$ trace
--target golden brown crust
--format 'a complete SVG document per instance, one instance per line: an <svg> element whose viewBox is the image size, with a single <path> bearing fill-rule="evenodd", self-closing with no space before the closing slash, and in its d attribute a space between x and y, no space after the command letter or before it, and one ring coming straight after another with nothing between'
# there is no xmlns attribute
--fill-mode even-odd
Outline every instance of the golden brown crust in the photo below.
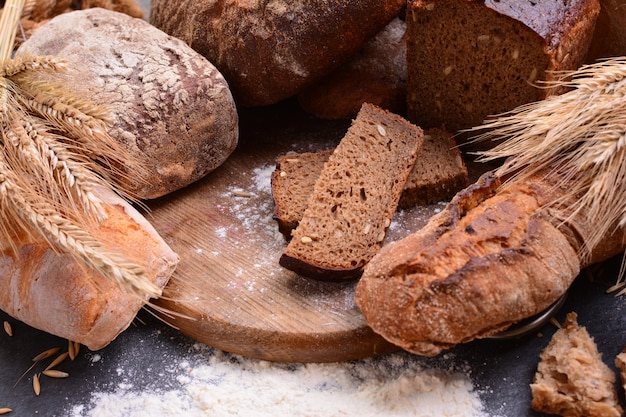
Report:
<svg viewBox="0 0 626 417"><path fill-rule="evenodd" d="M8 248L0 252L0 288L7 289L0 292L0 309L31 326L58 336L78 342L93 350L100 349L112 341L117 335L128 327L146 300L142 300L99 275L86 269L69 254L57 253L41 240L21 241L18 255L13 255ZM109 192L100 191L99 196L104 200L109 218L104 221L96 233L106 244L108 249L124 254L127 260L143 266L148 279L163 288L177 265L178 257L141 215L129 205Z"/></svg>
<svg viewBox="0 0 626 417"><path fill-rule="evenodd" d="M579 258L567 239L551 222L537 211L553 188L538 178L507 192L498 191L499 180L487 173L475 184L460 192L440 214L432 218L422 230L383 248L368 264L357 287L356 301L370 326L389 341L416 354L432 356L459 343L493 334L546 308L565 292L580 270Z"/></svg>

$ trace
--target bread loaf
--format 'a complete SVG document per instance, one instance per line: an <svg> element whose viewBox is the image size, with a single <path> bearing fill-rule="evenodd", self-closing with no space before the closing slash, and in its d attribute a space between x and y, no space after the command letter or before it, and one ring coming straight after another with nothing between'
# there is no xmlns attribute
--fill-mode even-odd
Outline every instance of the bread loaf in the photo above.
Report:
<svg viewBox="0 0 626 417"><path fill-rule="evenodd" d="M238 0L151 0L150 22L163 31L184 41L214 64L224 75L232 90L238 105L246 107L269 105L295 95L307 85L327 74L342 64L370 38L381 30L396 17L405 4L405 0L346 0L339 2L330 2L321 0L257 2Z"/></svg>
<svg viewBox="0 0 626 417"><path fill-rule="evenodd" d="M78 342L93 350L100 349L108 344L130 325L136 314L146 301L120 287L108 279L86 268L69 254L56 252L44 239L23 236L14 242L19 250L15 254L7 242L2 243L0 256L0 309L29 325L57 336ZM103 249L121 254L127 261L143 267L145 277L161 288L165 286L178 263L178 257L139 212L112 192L99 189L97 195L104 203L108 217L98 228L89 231L104 244Z"/></svg>
<svg viewBox="0 0 626 417"><path fill-rule="evenodd" d="M509 111L520 105L540 100L554 91L547 88L537 88L536 84L557 77L552 71L574 70L583 63L593 33L595 21L600 9L598 0L576 0L565 2L553 0L538 1L456 0L409 0L407 8L407 119L425 128L444 125L451 132L480 125L487 116Z"/></svg>
<svg viewBox="0 0 626 417"><path fill-rule="evenodd" d="M94 77L86 77L81 86L89 91L94 101L110 106L114 120L108 133L139 158L140 167L126 166L126 170L133 179L139 169L148 171L148 181L135 181L129 188L142 199L159 197L181 188L201 178L220 165L233 152L238 140L238 115L226 81L213 65L182 42L156 29L145 21L104 9L94 8L89 10L70 12L56 17L40 28L19 48L18 54L51 55L67 58Z"/></svg>
<svg viewBox="0 0 626 417"><path fill-rule="evenodd" d="M390 342L416 354L433 356L454 345L497 333L514 323L543 311L563 294L580 271L581 265L574 235L562 231L565 225L538 210L561 190L550 176L539 174L523 184L515 183L499 192L500 179L488 172L477 182L457 194L443 211L431 218L424 228L401 240L386 245L367 265L356 289L356 302L371 328Z"/></svg>
<svg viewBox="0 0 626 417"><path fill-rule="evenodd" d="M450 199L458 191L468 185L468 173L460 152L450 134L442 129L430 129L425 132L421 148L414 165L406 181L398 204L398 208L407 208L417 205L433 204ZM278 224L279 230L287 239L291 239L291 230L296 227L306 210L308 199L312 193L317 179L332 152L331 149L314 153L286 154L277 159L276 168L271 177L272 194L275 208L274 217Z"/></svg>
<svg viewBox="0 0 626 417"><path fill-rule="evenodd" d="M541 352L539 365L532 384L530 385L532 394L532 408L539 412L570 417L619 417L623 415L623 411L618 402L617 392L614 386L615 374L604 362L593 339L584 327L578 325L576 313L569 313L561 328L553 336L547 347Z"/></svg>
<svg viewBox="0 0 626 417"><path fill-rule="evenodd" d="M383 30L361 47L347 63L320 80L313 83L298 94L298 102L305 111L323 119L351 119L356 116L362 104L367 102L398 114L406 113L406 23L398 17L388 24Z"/></svg>
<svg viewBox="0 0 626 417"><path fill-rule="evenodd" d="M304 276L322 280L339 280L353 278L360 275L364 266L381 247L399 200L405 182L413 166L423 140L423 131L402 118L370 104L365 103L344 137L328 159L315 183L314 189L308 200L305 212L297 227L292 233L293 238L281 256L279 261L282 266Z"/></svg>

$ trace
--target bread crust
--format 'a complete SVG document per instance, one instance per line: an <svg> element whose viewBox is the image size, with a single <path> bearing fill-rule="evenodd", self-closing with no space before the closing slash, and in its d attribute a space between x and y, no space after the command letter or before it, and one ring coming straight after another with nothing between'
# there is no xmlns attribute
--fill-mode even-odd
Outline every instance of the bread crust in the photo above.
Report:
<svg viewBox="0 0 626 417"><path fill-rule="evenodd" d="M507 192L496 192L501 180L488 172L476 183L457 194L446 208L432 219L422 230L383 248L367 265L356 290L356 302L373 330L400 347L420 355L433 356L454 345L494 334L521 320L544 310L565 292L580 270L579 257L567 238L539 209L554 190L553 185L538 177Z"/></svg>
<svg viewBox="0 0 626 417"><path fill-rule="evenodd" d="M249 107L273 104L294 95L309 83L329 73L343 63L368 39L377 33L396 17L405 4L405 0L347 0L336 2L317 0L305 0L293 2L283 0L267 1L227 0L152 0L151 5L151 23L162 30L184 41L218 67L227 79L239 106Z"/></svg>
<svg viewBox="0 0 626 417"><path fill-rule="evenodd" d="M0 309L17 319L33 327L82 344L93 350L101 349L113 340L130 325L136 314L146 301L120 287L106 278L86 268L70 254L56 252L44 240L24 237L18 244L18 253L14 253L6 244L0 254ZM123 254L127 260L143 267L146 278L161 288L165 286L178 263L179 258L138 211L111 192L100 189L96 194L103 200L109 217L94 232L105 244L105 249Z"/></svg>

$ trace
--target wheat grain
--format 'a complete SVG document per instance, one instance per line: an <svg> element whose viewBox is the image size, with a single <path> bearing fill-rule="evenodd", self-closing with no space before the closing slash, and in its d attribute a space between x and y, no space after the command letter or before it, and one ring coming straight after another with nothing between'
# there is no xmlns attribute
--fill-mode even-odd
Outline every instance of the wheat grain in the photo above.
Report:
<svg viewBox="0 0 626 417"><path fill-rule="evenodd" d="M0 415L4 415L9 413L13 411L11 408L6 408L7 407L3 408L0 408Z"/></svg>
<svg viewBox="0 0 626 417"><path fill-rule="evenodd" d="M4 329L7 335L9 336L13 336L13 332L11 324L8 321L4 321L3 324Z"/></svg>
<svg viewBox="0 0 626 417"><path fill-rule="evenodd" d="M47 369L42 372L42 374L51 378L65 378L69 377L69 373L57 370L51 369Z"/></svg>
<svg viewBox="0 0 626 417"><path fill-rule="evenodd" d="M56 347L45 350L31 359L33 362L37 362L48 358L59 352L60 348Z"/></svg>
<svg viewBox="0 0 626 417"><path fill-rule="evenodd" d="M41 388L39 374L37 374L37 373L33 375L32 386L33 384L33 390L36 396L39 396L41 391Z"/></svg>
<svg viewBox="0 0 626 417"><path fill-rule="evenodd" d="M59 355L46 367L45 371L47 371L53 368L61 363L66 360L69 354L67 353L69 352L64 352Z"/></svg>

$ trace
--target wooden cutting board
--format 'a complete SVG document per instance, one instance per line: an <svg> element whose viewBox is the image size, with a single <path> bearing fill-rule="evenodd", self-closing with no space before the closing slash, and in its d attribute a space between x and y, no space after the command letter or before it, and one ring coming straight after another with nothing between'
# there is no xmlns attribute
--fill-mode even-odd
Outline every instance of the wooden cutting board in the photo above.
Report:
<svg viewBox="0 0 626 417"><path fill-rule="evenodd" d="M272 217L274 208L270 187L270 177L277 155L291 151L313 151L334 147L349 128L346 122L322 122L290 115L289 122L266 115L256 116L252 121L241 120L240 145L233 155L219 168L197 183L185 189L151 203L148 218L181 259L178 269L166 288L165 297L157 302L158 307L175 314L158 313L162 318L185 334L203 343L234 353L266 360L288 362L327 362L348 360L376 355L398 349L371 331L354 302L355 281L344 283L319 282L301 277L279 266L278 261L286 242ZM398 213L390 229L387 241L397 239L422 226L428 217L443 206L435 205Z"/></svg>

